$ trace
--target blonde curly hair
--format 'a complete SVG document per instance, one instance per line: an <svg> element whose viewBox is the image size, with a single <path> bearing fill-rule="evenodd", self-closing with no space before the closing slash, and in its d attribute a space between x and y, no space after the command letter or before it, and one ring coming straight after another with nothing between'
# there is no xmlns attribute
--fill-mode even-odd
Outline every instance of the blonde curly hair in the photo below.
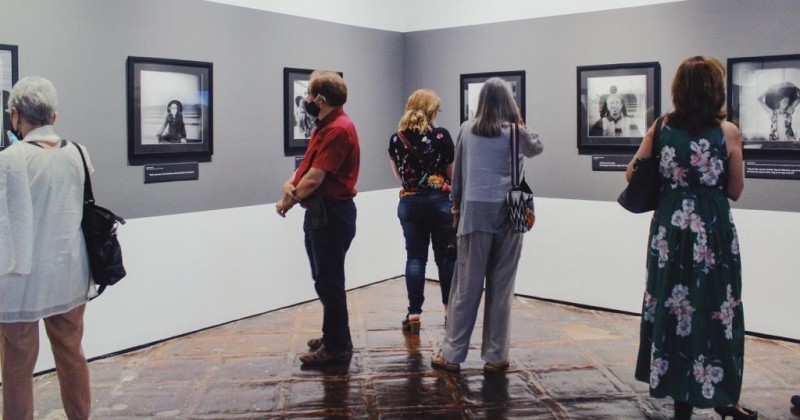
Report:
<svg viewBox="0 0 800 420"><path fill-rule="evenodd" d="M416 90L409 98L406 105L405 112L398 125L398 131L404 131L409 130L423 135L432 129L432 122L439 111L441 104L441 100L437 94L432 89L426 88Z"/></svg>

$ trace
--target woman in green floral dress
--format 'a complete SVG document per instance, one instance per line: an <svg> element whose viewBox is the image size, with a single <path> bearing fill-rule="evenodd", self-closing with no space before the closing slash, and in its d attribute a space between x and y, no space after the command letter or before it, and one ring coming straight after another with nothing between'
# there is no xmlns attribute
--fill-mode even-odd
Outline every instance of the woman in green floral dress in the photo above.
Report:
<svg viewBox="0 0 800 420"><path fill-rule="evenodd" d="M741 264L738 241L728 199L738 200L743 188L743 170L741 137L735 125L725 121L725 70L716 59L709 57L691 57L681 64L672 82L672 94L675 111L666 116L658 139L659 166L662 183L659 204L652 219L648 244L646 289L644 294L636 378L650 384L650 394L657 398L670 397L675 401L675 418L691 418L692 407L705 408L713 407L721 414L732 415L736 418L754 418L758 415L738 405L744 362L744 327L741 294ZM636 160L651 155L654 128L650 128L626 173L630 179Z"/></svg>

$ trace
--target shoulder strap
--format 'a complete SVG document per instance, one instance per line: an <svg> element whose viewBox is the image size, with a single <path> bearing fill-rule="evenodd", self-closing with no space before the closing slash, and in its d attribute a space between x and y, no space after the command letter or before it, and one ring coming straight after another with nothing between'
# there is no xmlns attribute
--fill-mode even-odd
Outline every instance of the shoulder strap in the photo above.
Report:
<svg viewBox="0 0 800 420"><path fill-rule="evenodd" d="M90 176L85 158L81 148L77 143L71 142L78 150L82 160L84 171L85 176L84 185L84 204L90 203L94 203L94 199L92 189Z"/></svg>
<svg viewBox="0 0 800 420"><path fill-rule="evenodd" d="M651 152L651 156L654 157L661 151L658 146L660 134L664 118L662 114L656 121L654 132L653 139L651 146L652 147Z"/></svg>
<svg viewBox="0 0 800 420"><path fill-rule="evenodd" d="M414 155L421 164L428 166L430 166L430 162L422 155L417 151L405 137L401 130L397 132L398 137L403 143L408 150Z"/></svg>
<svg viewBox="0 0 800 420"><path fill-rule="evenodd" d="M510 143L511 163L512 167L511 172L512 180L512 188L515 188L519 186L521 177L519 165L519 126L517 123L513 123L510 127Z"/></svg>

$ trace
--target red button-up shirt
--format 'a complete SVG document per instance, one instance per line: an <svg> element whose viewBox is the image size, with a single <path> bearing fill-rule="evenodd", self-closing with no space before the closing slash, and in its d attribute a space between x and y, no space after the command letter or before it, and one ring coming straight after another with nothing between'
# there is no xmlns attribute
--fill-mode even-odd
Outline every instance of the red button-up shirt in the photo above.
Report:
<svg viewBox="0 0 800 420"><path fill-rule="evenodd" d="M311 168L316 168L326 171L326 176L322 183L312 195L334 200L344 200L353 198L356 194L355 186L358 176L360 165L360 152L357 133L353 123L341 106L334 109L319 122L312 132L308 147L301 164L297 171L293 183L296 187L303 175Z"/></svg>

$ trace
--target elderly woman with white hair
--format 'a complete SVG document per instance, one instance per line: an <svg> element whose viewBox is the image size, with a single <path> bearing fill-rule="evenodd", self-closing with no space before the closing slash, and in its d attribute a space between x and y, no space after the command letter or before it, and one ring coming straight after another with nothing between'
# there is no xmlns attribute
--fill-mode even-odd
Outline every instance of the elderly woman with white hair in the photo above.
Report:
<svg viewBox="0 0 800 420"><path fill-rule="evenodd" d="M28 77L19 81L12 90L8 101L12 130L22 140L0 153L0 247L3 251L0 257L0 362L2 369L3 419L32 419L34 411L32 377L39 350L39 320L43 320L54 355L64 409L69 419L88 419L90 411L90 389L88 365L82 347L85 304L93 293L85 243L81 228L84 174L83 165L78 148L55 133L53 125L56 119L56 89L50 81L40 77Z"/></svg>

